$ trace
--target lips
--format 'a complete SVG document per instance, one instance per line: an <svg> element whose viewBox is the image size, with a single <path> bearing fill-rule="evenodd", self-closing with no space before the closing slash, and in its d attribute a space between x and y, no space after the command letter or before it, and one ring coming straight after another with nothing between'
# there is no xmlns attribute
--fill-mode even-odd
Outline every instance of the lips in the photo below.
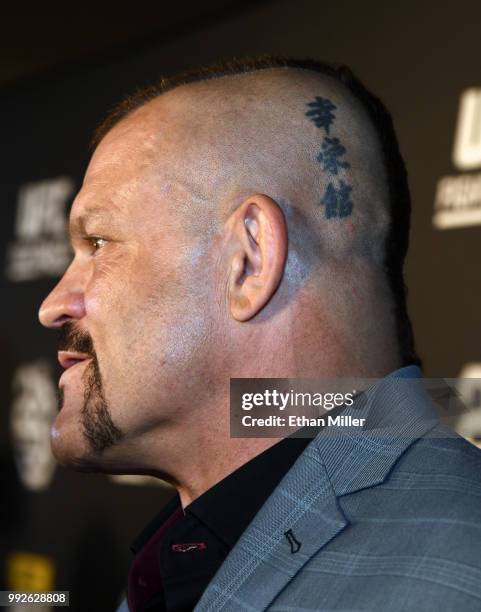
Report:
<svg viewBox="0 0 481 612"><path fill-rule="evenodd" d="M92 361L93 357L87 354L69 351L58 351L58 361L64 369L64 371L60 377L58 383L59 389L67 385L76 384L75 382L79 375L81 375Z"/></svg>
<svg viewBox="0 0 481 612"><path fill-rule="evenodd" d="M58 351L58 360L61 366L66 370L79 363L88 359L91 359L91 356L86 354L82 353L67 351Z"/></svg>

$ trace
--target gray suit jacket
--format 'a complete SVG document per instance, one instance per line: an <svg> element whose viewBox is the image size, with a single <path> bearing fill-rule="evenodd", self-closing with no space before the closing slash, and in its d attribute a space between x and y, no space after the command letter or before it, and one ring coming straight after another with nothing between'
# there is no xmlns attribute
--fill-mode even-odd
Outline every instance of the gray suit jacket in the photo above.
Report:
<svg viewBox="0 0 481 612"><path fill-rule="evenodd" d="M363 610L387 612L402 611L481 611L481 451L438 422L421 382L414 380L400 388L395 376L421 376L417 368L410 366L379 382L365 394L362 405L351 409L353 416L368 418L366 430L339 428L323 431L309 444L255 517L212 580L195 608L196 612L218 611L231 612L248 611L295 612L313 610L348 612Z"/></svg>

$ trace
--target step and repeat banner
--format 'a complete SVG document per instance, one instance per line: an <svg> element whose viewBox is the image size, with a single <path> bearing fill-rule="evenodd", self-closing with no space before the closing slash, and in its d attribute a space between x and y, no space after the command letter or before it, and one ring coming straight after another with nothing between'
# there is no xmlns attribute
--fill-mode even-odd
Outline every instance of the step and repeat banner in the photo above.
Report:
<svg viewBox="0 0 481 612"><path fill-rule="evenodd" d="M337 61L351 65L365 83L382 98L393 113L409 172L413 198L412 246L407 268L411 314L427 376L472 378L471 410L456 423L460 432L476 443L481 437L481 287L479 270L481 259L481 44L479 36L481 10L473 4L465 14L457 4L456 22L461 22L465 33L445 46L453 14L436 13L437 28L430 28L428 8L411 19L409 50L401 32L407 17L400 6L387 17L381 9L361 11L353 2L348 24L325 29L322 24L339 22L334 3L320 11L317 1L265 3L258 8L147 44L139 49L4 90L0 98L2 125L2 162L0 167L1 399L0 462L2 493L0 508L0 589L69 590L72 610L113 611L124 589L130 556L129 543L173 493L164 483L145 478L77 474L56 467L49 445L49 428L57 409L57 382L61 367L56 363L55 335L38 325L37 308L67 267L71 257L66 228L70 205L80 186L89 156L89 143L94 129L110 108L128 92L182 69L232 56L267 52ZM355 36L358 32L373 32L368 41Z"/></svg>

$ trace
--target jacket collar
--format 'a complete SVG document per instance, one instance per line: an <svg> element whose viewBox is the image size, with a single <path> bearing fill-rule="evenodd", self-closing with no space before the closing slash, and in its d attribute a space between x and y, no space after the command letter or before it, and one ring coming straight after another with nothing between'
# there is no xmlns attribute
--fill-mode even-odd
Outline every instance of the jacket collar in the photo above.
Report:
<svg viewBox="0 0 481 612"><path fill-rule="evenodd" d="M314 442L319 453L320 461L324 464L336 495L341 496L382 483L385 479L395 463L410 445L437 424L439 419L433 409L431 401L426 391L421 370L416 366L410 366L398 370L373 384L368 380L363 381L367 389L353 405L342 412L344 416L367 419L363 429L356 427L331 428L317 436Z"/></svg>
<svg viewBox="0 0 481 612"><path fill-rule="evenodd" d="M421 371L413 365L393 373L367 389L343 415L367 419L365 428L360 433L359 428L334 428L330 431L322 430L301 455L259 511L210 583L196 607L197 612L212 610L234 611L241 609L265 610L281 590L310 559L350 523L338 502L338 497L382 483L399 457L412 443L436 425L437 420L430 408L429 401L421 380Z"/></svg>

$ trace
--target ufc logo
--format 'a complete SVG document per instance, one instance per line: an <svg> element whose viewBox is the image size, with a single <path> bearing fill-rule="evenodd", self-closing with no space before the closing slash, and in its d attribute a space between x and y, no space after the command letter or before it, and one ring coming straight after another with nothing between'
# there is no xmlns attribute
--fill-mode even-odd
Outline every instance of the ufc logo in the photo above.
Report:
<svg viewBox="0 0 481 612"><path fill-rule="evenodd" d="M31 183L22 186L19 192L18 199L16 227L16 236L27 240L31 240L45 236L59 236L63 238L66 233L66 220L65 205L74 190L73 181L67 177L60 178Z"/></svg>
<svg viewBox="0 0 481 612"><path fill-rule="evenodd" d="M453 163L461 170L470 170L481 166L481 88L469 88L461 96L453 155Z"/></svg>

